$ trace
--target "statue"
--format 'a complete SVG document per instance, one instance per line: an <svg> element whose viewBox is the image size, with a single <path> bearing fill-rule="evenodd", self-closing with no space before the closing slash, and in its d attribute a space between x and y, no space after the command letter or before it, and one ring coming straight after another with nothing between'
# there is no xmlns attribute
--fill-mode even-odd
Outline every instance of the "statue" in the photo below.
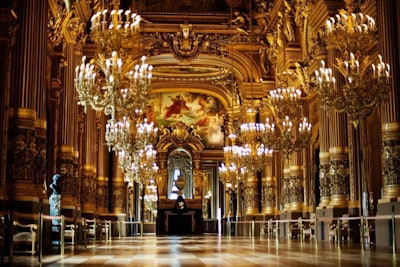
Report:
<svg viewBox="0 0 400 267"><path fill-rule="evenodd" d="M56 195L60 195L61 193L61 187L58 183L61 178L61 174L57 174L53 175L53 181L50 185L50 187L53 191L52 194Z"/></svg>
<svg viewBox="0 0 400 267"><path fill-rule="evenodd" d="M53 216L59 216L61 213L61 187L59 183L62 176L61 174L54 174L53 177L53 181L50 185L50 187L53 191L49 198L50 210L50 215Z"/></svg>

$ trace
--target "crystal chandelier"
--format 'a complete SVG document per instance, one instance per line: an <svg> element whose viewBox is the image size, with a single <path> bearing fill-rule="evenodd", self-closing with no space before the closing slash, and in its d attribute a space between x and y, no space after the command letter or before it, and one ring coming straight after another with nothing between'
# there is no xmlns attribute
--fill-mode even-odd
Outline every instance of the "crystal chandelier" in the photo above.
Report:
<svg viewBox="0 0 400 267"><path fill-rule="evenodd" d="M116 8L112 10L106 10L100 11L93 15L91 19L91 37L94 42L100 45L101 53L106 54L112 51L120 51L122 48L125 53L130 47L128 46L139 39L139 28L141 19L140 15L135 13L130 10L123 10Z"/></svg>
<svg viewBox="0 0 400 267"><path fill-rule="evenodd" d="M273 118L266 118L265 129L263 137L264 143L275 150L281 152L287 158L293 153L305 148L309 145L311 138L311 132L312 126L307 120L307 118L302 116L301 102L300 101L302 91L291 86L286 88L281 88L270 91L268 103L273 113Z"/></svg>
<svg viewBox="0 0 400 267"><path fill-rule="evenodd" d="M315 71L316 82L322 106L326 108L331 107L340 112L346 112L350 120L356 127L360 118L368 116L374 109L382 103L388 101L390 89L390 66L382 61L380 54L376 60L372 60L365 52L369 50L376 42L376 26L375 21L372 17L359 13L352 13L350 8L349 11L341 10L339 14L327 20L326 25L327 36L326 40L327 44L337 49L341 53L341 57L336 59L336 64L334 67L344 79L344 86L338 86L335 78L332 74L332 69L325 66L325 62L321 60L321 67Z"/></svg>
<svg viewBox="0 0 400 267"><path fill-rule="evenodd" d="M151 83L153 66L147 64L145 55L139 59L140 26L141 17L129 10L122 10L118 8L119 1L114 1L114 9L99 11L91 17L91 38L98 47L98 52L95 59L86 63L86 57L82 56L82 64L76 67L75 87L78 95L78 103L83 106L86 113L88 107L98 111L103 111L109 118L106 126L105 137L109 150L113 149L118 157L120 166L127 180L139 182L141 184L153 177L158 168L155 163L156 153L152 145L157 135L157 128L145 118L145 108L148 102L148 93Z"/></svg>
<svg viewBox="0 0 400 267"><path fill-rule="evenodd" d="M122 169L126 179L132 182L136 182L142 185L148 181L155 178L159 168L155 162L156 158L156 150L153 149L153 145L149 144L135 153L130 154L123 151L118 152L119 165L121 169Z"/></svg>
<svg viewBox="0 0 400 267"><path fill-rule="evenodd" d="M119 161L119 166L122 170L127 180L139 182L141 184L153 177L154 173L158 171L158 168L155 163L156 157L156 150L153 149L153 144L157 138L158 128L154 126L153 122L148 122L146 118L141 122L137 124L133 132L130 128L130 123L128 122L119 124L121 130L120 134L115 133L111 136L121 137L118 142L113 143L113 148L120 148L116 150ZM107 132L106 137L107 139Z"/></svg>
<svg viewBox="0 0 400 267"><path fill-rule="evenodd" d="M115 119L117 113L134 116L138 114L142 114L148 98L148 91L151 84L152 72L152 66L145 63L146 56L141 57L142 62L133 68L134 62L132 61L123 62L115 50L110 58L106 58L101 54L99 54L95 64L90 63L86 63L86 57L82 57L82 64L76 68L75 87L77 91L79 100L78 104L83 105L86 112L88 106L97 111L104 111L105 115L110 115L111 119Z"/></svg>
<svg viewBox="0 0 400 267"><path fill-rule="evenodd" d="M311 140L311 123L308 122L306 117L303 117L301 121L298 124L298 128L295 127L291 119L287 115L284 120L279 124L278 123L279 134L274 130L276 125L270 123L268 117L266 123L267 127L272 130L266 136L274 149L282 153L287 158L294 152L296 152L307 147Z"/></svg>
<svg viewBox="0 0 400 267"><path fill-rule="evenodd" d="M264 141L263 137L265 134L266 128L265 124L257 122L245 122L240 125L239 134L239 140L241 144L240 150L240 156L238 164L248 170L252 172L259 171L266 165L271 163L273 150L269 146L269 144L264 144L263 141ZM247 109L247 114L251 114L255 119L256 112L254 108Z"/></svg>
<svg viewBox="0 0 400 267"><path fill-rule="evenodd" d="M152 214L156 216L157 214L157 203L158 199L157 192L157 185L156 187L155 182L152 178L148 183L145 188L144 203L145 209L152 213Z"/></svg>

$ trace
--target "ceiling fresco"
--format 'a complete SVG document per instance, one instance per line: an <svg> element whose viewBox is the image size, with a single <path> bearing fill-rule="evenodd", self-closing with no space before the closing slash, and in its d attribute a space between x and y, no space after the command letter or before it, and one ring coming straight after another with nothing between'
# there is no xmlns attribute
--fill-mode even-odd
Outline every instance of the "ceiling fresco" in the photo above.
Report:
<svg viewBox="0 0 400 267"><path fill-rule="evenodd" d="M184 122L188 127L192 127L207 149L222 149L224 142L224 135L220 128L223 126L223 114L225 111L224 107L218 99L210 95L191 93L162 93L153 95L148 107L152 109L147 111L147 115L148 119L155 122L158 127L168 127L180 121Z"/></svg>
<svg viewBox="0 0 400 267"><path fill-rule="evenodd" d="M229 12L229 6L226 4L227 0L195 0L197 1L189 0L147 0L145 1L139 1L138 5L140 10L148 12L186 12L189 10L194 10L197 12L208 12L212 11L217 12Z"/></svg>

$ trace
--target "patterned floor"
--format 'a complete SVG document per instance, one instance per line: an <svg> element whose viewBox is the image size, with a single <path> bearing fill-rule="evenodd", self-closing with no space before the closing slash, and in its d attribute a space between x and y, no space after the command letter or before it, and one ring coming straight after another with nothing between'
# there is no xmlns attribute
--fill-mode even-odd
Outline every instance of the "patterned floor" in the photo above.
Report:
<svg viewBox="0 0 400 267"><path fill-rule="evenodd" d="M315 243L308 241L301 243L297 241L260 238L236 237L222 237L210 235L202 236L154 236L132 237L115 240L107 244L89 245L86 249L80 246L72 250L66 250L64 258L57 255L44 256L42 266L54 267L59 266L165 266L177 267L186 266L306 266L400 266L400 256L396 257L389 251L377 251L373 248L364 250L356 245L342 245L339 249L337 245L326 242ZM13 266L39 266L37 256L15 256Z"/></svg>

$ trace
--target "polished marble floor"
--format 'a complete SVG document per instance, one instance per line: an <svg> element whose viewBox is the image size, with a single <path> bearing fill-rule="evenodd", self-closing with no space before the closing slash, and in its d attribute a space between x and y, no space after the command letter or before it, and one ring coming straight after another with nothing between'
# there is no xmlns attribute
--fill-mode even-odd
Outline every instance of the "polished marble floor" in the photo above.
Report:
<svg viewBox="0 0 400 267"><path fill-rule="evenodd" d="M326 241L317 243L310 241L300 242L295 240L240 237L233 237L212 235L192 236L161 236L148 235L141 237L130 237L118 239L108 243L91 245L86 248L79 246L72 250L67 247L64 257L57 255L43 255L42 266L54 267L59 266L167 266L175 267L186 266L313 266L400 266L400 255L396 257L391 251L378 251L374 248L362 249L356 244L344 244L339 247ZM14 257L13 266L39 266L37 256L18 255Z"/></svg>

